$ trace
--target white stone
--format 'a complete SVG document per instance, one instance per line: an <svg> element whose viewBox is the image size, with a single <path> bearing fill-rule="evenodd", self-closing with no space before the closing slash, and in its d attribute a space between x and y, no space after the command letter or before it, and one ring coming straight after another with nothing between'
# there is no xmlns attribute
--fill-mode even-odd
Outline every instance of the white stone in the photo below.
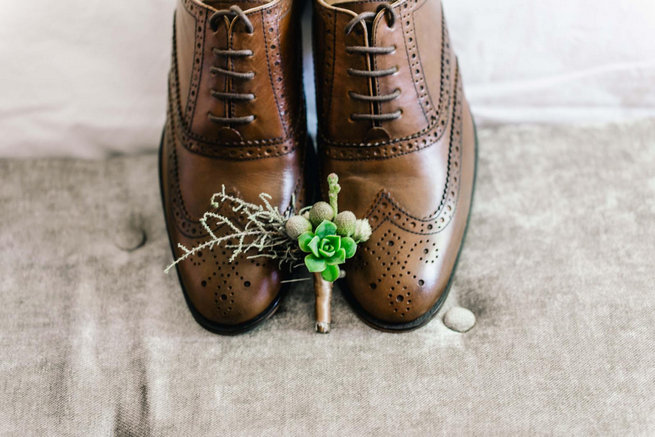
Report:
<svg viewBox="0 0 655 437"><path fill-rule="evenodd" d="M459 307L454 307L448 310L443 319L444 324L453 331L464 333L470 330L476 324L476 318L473 312L465 308Z"/></svg>

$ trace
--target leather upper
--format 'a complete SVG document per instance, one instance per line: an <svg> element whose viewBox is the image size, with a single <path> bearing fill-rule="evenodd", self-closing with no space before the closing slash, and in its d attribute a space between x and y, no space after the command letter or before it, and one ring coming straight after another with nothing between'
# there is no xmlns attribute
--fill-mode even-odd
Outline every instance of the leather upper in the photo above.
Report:
<svg viewBox="0 0 655 437"><path fill-rule="evenodd" d="M301 87L302 82L299 19L298 7L291 0L227 2L202 2L195 0L179 0L175 16L173 58L169 81L169 104L161 156L162 189L169 235L177 258L181 253L178 243L190 248L206 240L208 236L199 221L203 213L210 210L210 199L224 184L227 191L253 203L260 203L259 194L265 192L272 196L272 203L282 211L302 205L305 196L304 169L306 134L304 100ZM280 294L282 274L274 263L240 256L233 262L229 262L230 252L221 247L215 247L178 264L178 269L183 287L193 308L209 323L224 326L243 324L254 319L273 305ZM232 120L251 116L253 120L247 123L217 122L211 118ZM231 209L232 205L225 205L219 212L238 221L238 217ZM244 17L230 9L235 4L241 7ZM219 236L226 231L225 226L214 229ZM234 98L252 94L253 99ZM248 78L235 75L249 73Z"/></svg>
<svg viewBox="0 0 655 437"><path fill-rule="evenodd" d="M468 217L474 176L475 138L473 123L463 91L460 73L450 43L439 0L402 0L382 6L385 2L349 2L330 4L318 0L315 5L315 51L319 130L318 138L323 175L334 172L339 175L343 195L340 199L340 210L350 209L359 217L368 217L373 229L372 238L361 246L353 262L346 264L346 284L349 292L368 318L390 325L412 322L429 312L446 292L460 248ZM402 116L393 120L354 120L351 114L392 114L399 111ZM352 70L384 71L394 69L395 73L377 77L353 77ZM352 47L377 47L380 53L353 53ZM346 26L367 11L372 13L348 32ZM353 99L352 93L373 97L370 102ZM400 94L389 101L375 101L375 97L388 96Z"/></svg>

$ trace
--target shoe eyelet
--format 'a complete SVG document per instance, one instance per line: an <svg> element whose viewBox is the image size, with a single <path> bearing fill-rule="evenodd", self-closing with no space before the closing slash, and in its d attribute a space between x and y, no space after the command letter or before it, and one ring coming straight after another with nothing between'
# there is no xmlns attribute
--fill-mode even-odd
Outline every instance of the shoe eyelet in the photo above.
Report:
<svg viewBox="0 0 655 437"><path fill-rule="evenodd" d="M209 20L209 24L210 30L214 33L216 33L218 30L218 23L217 23L215 18L213 17L212 16Z"/></svg>

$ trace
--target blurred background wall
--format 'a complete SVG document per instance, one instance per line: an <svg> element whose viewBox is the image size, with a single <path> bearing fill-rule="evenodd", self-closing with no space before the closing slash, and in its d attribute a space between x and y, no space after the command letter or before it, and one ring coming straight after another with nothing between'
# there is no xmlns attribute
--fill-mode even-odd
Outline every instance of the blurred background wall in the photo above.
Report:
<svg viewBox="0 0 655 437"><path fill-rule="evenodd" d="M0 8L0 157L56 156L101 157L122 153L140 153L157 148L165 113L166 77L170 59L172 14L175 0L85 0L32 0L28 2L3 1ZM655 0L553 0L546 2L519 0L443 0L453 42L463 70L466 87L478 124L529 123L599 123L655 116ZM310 41L305 39L305 80L309 110L313 110L313 76L309 51ZM305 19L306 36L309 32L309 21ZM310 112L310 124L317 118Z"/></svg>

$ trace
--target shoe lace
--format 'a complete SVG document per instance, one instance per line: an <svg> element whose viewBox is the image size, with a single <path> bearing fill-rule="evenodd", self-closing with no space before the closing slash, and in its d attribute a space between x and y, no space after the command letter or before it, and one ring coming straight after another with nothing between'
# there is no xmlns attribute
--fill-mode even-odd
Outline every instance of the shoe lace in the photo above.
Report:
<svg viewBox="0 0 655 437"><path fill-rule="evenodd" d="M209 19L209 25L214 32L217 32L222 17L236 17L244 23L248 34L254 33L254 26L242 9L233 4L229 9L218 10L211 15ZM214 75L222 75L232 79L243 80L252 80L256 74L252 71L248 72L242 72L236 71L231 68L231 62L226 62L227 68L212 66L209 72ZM239 93L231 91L219 91L211 88L210 93L214 98L226 101L252 101L255 97L254 93ZM209 120L218 124L246 124L252 122L255 118L253 114L239 117L227 116L223 117L217 116L210 111L208 115ZM228 48L221 49L217 48L212 48L212 53L217 57L230 58L240 58L252 56L253 54L252 50L244 49L239 50Z"/></svg>
<svg viewBox="0 0 655 437"><path fill-rule="evenodd" d="M396 14L390 4L385 3L379 6L375 12L370 11L362 12L348 22L345 28L346 35L350 34L357 25L371 23L382 9L386 12L385 16L389 27L392 27L397 19ZM402 108L390 113L351 113L351 119L357 121L364 121L383 122L396 120L402 116ZM391 54L396 50L396 46L375 46L368 45L364 46L346 46L346 52L354 54L359 54L369 56ZM392 93L384 95L370 95L357 93L351 90L348 93L351 99L368 102L379 103L389 102L394 100L399 97L401 93L400 89L396 89ZM347 73L351 76L375 79L392 75L399 71L397 66L392 68L377 70L370 69L362 70L352 68L348 68Z"/></svg>

